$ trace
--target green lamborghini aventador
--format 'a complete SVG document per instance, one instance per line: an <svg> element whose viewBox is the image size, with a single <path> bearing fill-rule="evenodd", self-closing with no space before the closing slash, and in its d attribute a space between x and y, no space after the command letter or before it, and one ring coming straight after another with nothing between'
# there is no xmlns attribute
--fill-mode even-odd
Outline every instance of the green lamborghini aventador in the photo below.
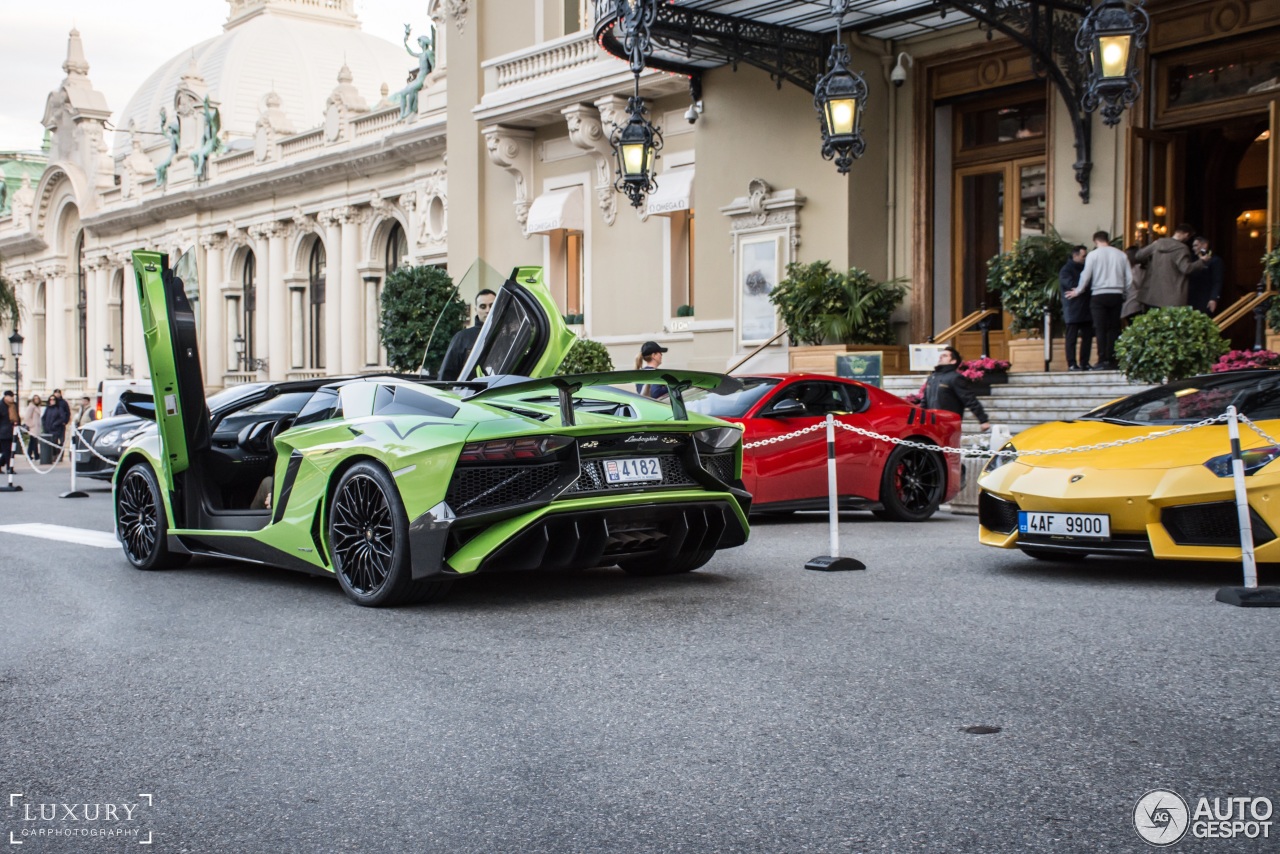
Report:
<svg viewBox="0 0 1280 854"><path fill-rule="evenodd" d="M128 395L125 408L157 423L122 454L114 480L116 527L127 560L140 569L173 567L198 554L335 576L348 596L360 605L381 606L431 599L457 579L485 572L569 569L616 565L639 576L678 573L702 567L717 550L745 543L750 496L741 489L741 430L735 425L685 411L682 393L691 387L731 389L736 379L688 370L553 376L573 341L537 268L519 268L499 287L495 304L463 371L466 382L434 383L392 374L245 386L205 401L194 317L183 282L161 253L138 251L133 256L154 396ZM656 401L611 386L641 382L666 384L668 400Z"/></svg>

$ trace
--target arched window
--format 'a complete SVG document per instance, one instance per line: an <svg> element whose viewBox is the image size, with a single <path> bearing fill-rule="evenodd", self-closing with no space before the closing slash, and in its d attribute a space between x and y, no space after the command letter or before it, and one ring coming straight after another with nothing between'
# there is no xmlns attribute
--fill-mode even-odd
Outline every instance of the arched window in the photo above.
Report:
<svg viewBox="0 0 1280 854"><path fill-rule="evenodd" d="M77 377L88 377L87 320L87 273L85 262L84 232L80 231L76 239L76 271L75 284L77 289L76 296L76 334L77 350L76 355Z"/></svg>
<svg viewBox="0 0 1280 854"><path fill-rule="evenodd" d="M108 300L109 332L109 343L114 350L112 360L122 363L126 362L124 348L125 337L124 324L123 273L117 269L113 274Z"/></svg>
<svg viewBox="0 0 1280 854"><path fill-rule="evenodd" d="M242 369L247 369L247 365L251 365L256 357L255 338L256 290L256 259L254 254L251 250L246 252L242 272L242 334L245 343Z"/></svg>
<svg viewBox="0 0 1280 854"><path fill-rule="evenodd" d="M33 317L35 330L33 353L34 357L33 361L34 377L38 379L47 379L47 284L44 280L37 284Z"/></svg>
<svg viewBox="0 0 1280 854"><path fill-rule="evenodd" d="M315 369L323 369L325 365L324 331L325 319L324 315L326 295L326 252L323 242L317 238L312 247L309 264L310 322L310 341L311 367Z"/></svg>
<svg viewBox="0 0 1280 854"><path fill-rule="evenodd" d="M403 229L397 221L393 225L388 238L384 263L385 274L389 274L407 263L409 250L407 238Z"/></svg>

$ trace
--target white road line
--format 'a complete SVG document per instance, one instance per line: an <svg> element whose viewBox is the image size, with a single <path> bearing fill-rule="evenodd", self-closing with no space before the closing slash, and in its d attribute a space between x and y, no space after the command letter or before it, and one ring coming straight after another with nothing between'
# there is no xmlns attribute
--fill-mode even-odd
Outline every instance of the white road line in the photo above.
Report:
<svg viewBox="0 0 1280 854"><path fill-rule="evenodd" d="M29 523L25 524L0 525L0 533L14 534L109 549L119 549L120 545L114 533L57 525L38 523Z"/></svg>

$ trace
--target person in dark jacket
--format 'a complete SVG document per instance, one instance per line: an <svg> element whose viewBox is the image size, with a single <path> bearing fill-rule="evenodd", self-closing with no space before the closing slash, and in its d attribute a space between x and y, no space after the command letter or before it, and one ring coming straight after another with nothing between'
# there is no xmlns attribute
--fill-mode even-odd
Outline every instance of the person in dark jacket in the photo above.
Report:
<svg viewBox="0 0 1280 854"><path fill-rule="evenodd" d="M12 390L5 390L0 405L0 471L12 471L11 455L18 416L14 393Z"/></svg>
<svg viewBox="0 0 1280 854"><path fill-rule="evenodd" d="M1211 316L1216 312L1221 302L1225 275L1225 264L1221 258L1213 253L1208 238L1198 235L1193 241L1192 246L1194 255L1206 264L1206 268L1190 273L1188 280L1188 302L1194 308Z"/></svg>
<svg viewBox="0 0 1280 854"><path fill-rule="evenodd" d="M66 428L72 419L69 405L63 397L60 389L55 389L50 398L41 419L44 441L41 446L41 462L47 464L53 461L55 452L60 456Z"/></svg>
<svg viewBox="0 0 1280 854"><path fill-rule="evenodd" d="M959 351L953 347L948 347L940 351L938 364L921 389L921 405L927 408L946 410L963 416L965 408L969 409L978 420L983 431L988 430L990 426L984 409L964 377L957 372L962 360Z"/></svg>
<svg viewBox="0 0 1280 854"><path fill-rule="evenodd" d="M1090 302L1090 292L1078 293L1073 297L1067 297L1068 293L1077 291L1088 250L1084 245L1077 245L1073 249L1070 257L1059 271L1059 277L1062 299L1064 321L1066 325L1065 342L1067 363L1069 371L1090 370L1091 366L1089 361L1093 339L1093 329ZM1079 357L1077 360L1077 340L1079 340Z"/></svg>
<svg viewBox="0 0 1280 854"><path fill-rule="evenodd" d="M1188 243L1195 233L1193 226L1184 223L1177 226L1172 237L1162 237L1137 251L1136 260L1146 265L1143 302L1150 307L1175 307L1188 305L1188 276L1206 267L1207 263L1193 255Z"/></svg>
<svg viewBox="0 0 1280 854"><path fill-rule="evenodd" d="M496 296L494 291L485 288L477 294L475 305L477 314L473 326L467 327L455 334L451 340L440 369L439 379L447 381L461 380L460 374L487 318Z"/></svg>

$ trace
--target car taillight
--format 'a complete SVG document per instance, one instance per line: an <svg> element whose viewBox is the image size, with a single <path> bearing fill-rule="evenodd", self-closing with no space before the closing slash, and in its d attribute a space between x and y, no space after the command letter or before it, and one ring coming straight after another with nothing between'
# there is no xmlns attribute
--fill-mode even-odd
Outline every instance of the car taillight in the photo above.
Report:
<svg viewBox="0 0 1280 854"><path fill-rule="evenodd" d="M474 462L528 460L548 456L570 444L573 440L569 437L550 436L495 440L465 444L459 458L459 462Z"/></svg>
<svg viewBox="0 0 1280 854"><path fill-rule="evenodd" d="M101 394L98 394L95 410L96 412L96 420L102 420L103 416L103 403Z"/></svg>

